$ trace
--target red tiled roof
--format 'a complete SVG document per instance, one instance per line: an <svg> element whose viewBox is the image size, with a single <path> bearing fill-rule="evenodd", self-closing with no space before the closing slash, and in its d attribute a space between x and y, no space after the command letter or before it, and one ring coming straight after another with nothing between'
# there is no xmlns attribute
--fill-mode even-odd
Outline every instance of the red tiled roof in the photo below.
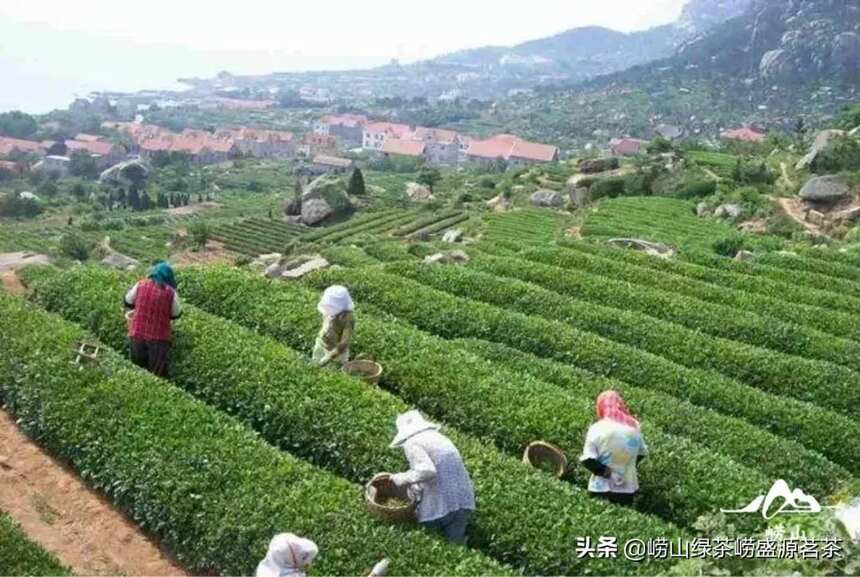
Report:
<svg viewBox="0 0 860 577"><path fill-rule="evenodd" d="M321 122L330 125L337 125L350 127L354 127L366 125L368 121L367 117L363 115L347 114L343 114L341 115L330 115L322 117Z"/></svg>
<svg viewBox="0 0 860 577"><path fill-rule="evenodd" d="M17 172L21 169L17 163L9 161L0 161L0 169L12 172Z"/></svg>
<svg viewBox="0 0 860 577"><path fill-rule="evenodd" d="M410 136L411 139L429 142L434 142L442 144L450 144L454 142L459 135L456 131L435 128L417 127Z"/></svg>
<svg viewBox="0 0 860 577"><path fill-rule="evenodd" d="M382 153L414 157L418 157L423 155L427 144L423 142L412 140L403 140L396 138L387 138L381 149Z"/></svg>
<svg viewBox="0 0 860 577"><path fill-rule="evenodd" d="M507 159L516 158L544 162L551 162L557 157L558 148L554 146L526 141L514 135L502 134L483 140L473 140L465 154L469 156L490 159L502 158Z"/></svg>
<svg viewBox="0 0 860 577"><path fill-rule="evenodd" d="M367 124L365 130L372 133L388 133L392 135L396 138L406 138L412 131L410 126L403 124L384 122L375 122Z"/></svg>
<svg viewBox="0 0 860 577"><path fill-rule="evenodd" d="M102 138L101 136L83 133L81 133L75 136L74 140L84 142L92 142L101 140Z"/></svg>
<svg viewBox="0 0 860 577"><path fill-rule="evenodd" d="M727 130L722 133L721 137L725 139L752 142L759 142L764 141L767 137L765 134L749 128L737 129Z"/></svg>
<svg viewBox="0 0 860 577"><path fill-rule="evenodd" d="M115 150L115 145L109 142L91 141L66 140L65 144L69 152L82 150L94 154L105 156L109 155Z"/></svg>
<svg viewBox="0 0 860 577"><path fill-rule="evenodd" d="M6 155L10 154L15 150L22 152L29 152L36 153L42 150L43 146L40 142L4 137L0 137L0 155Z"/></svg>
<svg viewBox="0 0 860 577"><path fill-rule="evenodd" d="M558 153L558 148L554 146L526 141L518 139L515 143L510 154L510 157L523 159L542 162L551 162L557 159Z"/></svg>
<svg viewBox="0 0 860 577"><path fill-rule="evenodd" d="M629 155L638 154L648 143L648 141L630 138L625 138L619 139L618 138L610 140L610 147L614 155Z"/></svg>

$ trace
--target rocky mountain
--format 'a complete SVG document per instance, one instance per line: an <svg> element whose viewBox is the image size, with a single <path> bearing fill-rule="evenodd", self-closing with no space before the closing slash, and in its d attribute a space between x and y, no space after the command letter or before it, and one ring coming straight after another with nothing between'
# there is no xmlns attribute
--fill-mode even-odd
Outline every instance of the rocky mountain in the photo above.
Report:
<svg viewBox="0 0 860 577"><path fill-rule="evenodd" d="M684 7L676 26L692 34L704 33L713 27L733 18L740 16L751 6L754 0L690 0Z"/></svg>

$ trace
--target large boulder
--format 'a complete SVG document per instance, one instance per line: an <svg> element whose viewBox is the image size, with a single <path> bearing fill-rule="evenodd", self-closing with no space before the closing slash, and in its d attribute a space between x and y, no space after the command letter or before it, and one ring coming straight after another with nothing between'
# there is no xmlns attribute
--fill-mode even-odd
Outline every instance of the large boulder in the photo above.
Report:
<svg viewBox="0 0 860 577"><path fill-rule="evenodd" d="M832 176L812 177L804 186L799 195L802 200L813 202L832 202L837 201L846 197L850 194L851 189L839 176Z"/></svg>
<svg viewBox="0 0 860 577"><path fill-rule="evenodd" d="M796 67L788 51L781 49L767 51L762 57L759 68L760 75L765 79L771 81L780 81L790 79L797 71Z"/></svg>
<svg viewBox="0 0 860 577"><path fill-rule="evenodd" d="M586 187L579 187L571 189L568 194L570 202L573 207L581 207L587 204L590 200L590 189Z"/></svg>
<svg viewBox="0 0 860 577"><path fill-rule="evenodd" d="M329 261L319 255L315 255L299 262L288 264L281 273L281 278L286 279L299 279L308 274L315 271L322 270L330 266Z"/></svg>
<svg viewBox="0 0 860 577"><path fill-rule="evenodd" d="M486 202L486 206L495 212L505 212L513 208L513 201L501 194Z"/></svg>
<svg viewBox="0 0 860 577"><path fill-rule="evenodd" d="M411 182L406 184L406 194L410 201L415 202L426 202L432 199L433 195L429 188L418 183Z"/></svg>
<svg viewBox="0 0 860 577"><path fill-rule="evenodd" d="M147 163L140 159L131 159L117 164L107 169L101 173L99 180L100 184L111 184L126 187L136 183L139 187L150 175L151 169Z"/></svg>
<svg viewBox="0 0 860 577"><path fill-rule="evenodd" d="M564 207L564 200L561 194L555 191L546 189L542 189L537 191L531 195L530 200L531 204L535 206L558 209Z"/></svg>
<svg viewBox="0 0 860 577"><path fill-rule="evenodd" d="M743 207L739 205L735 204L724 204L717 207L713 215L718 218L725 218L734 219L738 218L742 215L743 211Z"/></svg>
<svg viewBox="0 0 860 577"><path fill-rule="evenodd" d="M819 154L825 150L833 139L845 134L844 131L836 129L829 129L821 131L817 134L813 144L807 154L797 163L796 168L797 171L808 169L815 161Z"/></svg>
<svg viewBox="0 0 860 577"><path fill-rule="evenodd" d="M448 243L457 243L461 241L463 236L463 231L459 229L453 229L446 231L442 238L442 241Z"/></svg>
<svg viewBox="0 0 860 577"><path fill-rule="evenodd" d="M578 164L579 171L584 174L594 174L618 169L620 165L619 159L615 157L611 157L609 158L587 159L581 160Z"/></svg>
<svg viewBox="0 0 860 577"><path fill-rule="evenodd" d="M347 186L343 179L333 175L324 175L311 182L302 194L302 205L301 210L302 222L308 225L314 225L336 215L346 213L352 209L352 205L347 194Z"/></svg>

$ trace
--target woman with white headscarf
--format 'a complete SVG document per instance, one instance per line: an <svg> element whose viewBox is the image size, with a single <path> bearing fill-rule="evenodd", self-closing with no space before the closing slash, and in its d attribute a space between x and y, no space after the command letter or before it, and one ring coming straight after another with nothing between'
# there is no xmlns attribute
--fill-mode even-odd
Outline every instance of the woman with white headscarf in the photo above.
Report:
<svg viewBox="0 0 860 577"><path fill-rule="evenodd" d="M349 360L351 342L355 327L354 306L351 296L345 287L336 285L325 289L317 308L323 318L322 328L316 340L312 359L321 366L325 366L334 361L342 365L346 364Z"/></svg>
<svg viewBox="0 0 860 577"><path fill-rule="evenodd" d="M305 568L312 563L318 553L318 548L316 544L307 539L299 537L291 533L283 533L277 535L271 540L266 557L257 565L255 577L306 577Z"/></svg>
<svg viewBox="0 0 860 577"><path fill-rule="evenodd" d="M392 475L390 480L397 486L407 485L418 501L417 510L417 519L421 524L445 534L449 541L463 545L466 540L466 531L471 515L475 509L475 501L472 483L459 452L452 442L439 432L440 426L428 421L415 409L396 417L397 434L390 446L394 448L402 447L410 466L409 471Z"/></svg>

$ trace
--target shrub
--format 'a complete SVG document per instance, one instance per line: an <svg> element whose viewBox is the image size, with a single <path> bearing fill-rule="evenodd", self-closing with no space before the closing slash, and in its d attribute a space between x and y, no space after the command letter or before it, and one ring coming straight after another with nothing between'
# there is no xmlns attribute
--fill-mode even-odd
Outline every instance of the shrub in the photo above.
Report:
<svg viewBox="0 0 860 577"><path fill-rule="evenodd" d="M42 204L36 200L27 198L21 198L13 192L0 197L0 217L21 218L33 218L39 215L43 209Z"/></svg>
<svg viewBox="0 0 860 577"><path fill-rule="evenodd" d="M623 177L609 177L597 180L591 185L590 192L591 199L595 201L605 198L615 198L625 195L625 186L626 182Z"/></svg>
<svg viewBox="0 0 860 577"><path fill-rule="evenodd" d="M322 574L360 574L383 556L389 556L398 573L419 575L456 573L476 575L506 573L503 567L469 550L445 545L419 531L396 531L370 520L358 496L359 487L311 466L265 443L235 420L199 402L170 385L134 367L109 350L103 348L97 369L80 369L68 359L74 342L93 339L81 330L10 297L0 295L0 394L27 433L72 465L92 487L102 491L131 518L155 534L183 565L195 572L250 575L273 535L287 529L314 539L321 547L319 569Z"/></svg>
<svg viewBox="0 0 860 577"><path fill-rule="evenodd" d="M402 468L402 454L388 448L395 416L407 409L407 405L394 396L336 372L316 368L298 354L245 328L187 306L182 322L177 324L170 378L203 401L237 417L258 430L265 439L299 457L354 481L367 481L376 471ZM614 510L610 528L598 528L588 521L600 517L604 507L581 491L544 476L458 432L446 429L464 456L473 478L480 507L474 520L473 543L505 562L519 564L538 574L556 574L600 569L614 573L638 573L650 570L621 561L601 563L577 561L574 549L564 547L578 536L589 535L596 539L604 530L635 536L642 533L674 532L670 526L631 511ZM112 312L130 280L109 271L80 269L61 275L47 275L30 279L38 301L68 317L87 323L101 336L115 346L124 346L124 321ZM555 534L536 536L532 531L552 524Z"/></svg>
<svg viewBox="0 0 860 577"><path fill-rule="evenodd" d="M847 171L855 171L860 170L860 142L857 138L846 136L840 136L831 141L826 148L817 155L811 169L818 174L829 174Z"/></svg>
<svg viewBox="0 0 860 577"><path fill-rule="evenodd" d="M679 190L675 196L685 199L696 199L710 196L716 193L717 189L717 183L713 180L706 181L700 180L685 183L681 190Z"/></svg>
<svg viewBox="0 0 860 577"><path fill-rule="evenodd" d="M20 527L5 513L0 510L0 574L5 575L49 576L70 575L70 570L61 564L57 558L29 539Z"/></svg>
<svg viewBox="0 0 860 577"><path fill-rule="evenodd" d="M713 243L713 249L716 254L727 257L734 257L739 251L744 249L746 245L746 239L744 235L738 234L734 234L732 235L718 240Z"/></svg>
<svg viewBox="0 0 860 577"><path fill-rule="evenodd" d="M85 261L89 258L92 245L81 236L74 232L70 232L63 235L60 241L60 250L63 255L74 260Z"/></svg>
<svg viewBox="0 0 860 577"><path fill-rule="evenodd" d="M201 250L205 249L208 241L213 233L209 223L201 219L196 219L187 227L194 245L195 250Z"/></svg>

